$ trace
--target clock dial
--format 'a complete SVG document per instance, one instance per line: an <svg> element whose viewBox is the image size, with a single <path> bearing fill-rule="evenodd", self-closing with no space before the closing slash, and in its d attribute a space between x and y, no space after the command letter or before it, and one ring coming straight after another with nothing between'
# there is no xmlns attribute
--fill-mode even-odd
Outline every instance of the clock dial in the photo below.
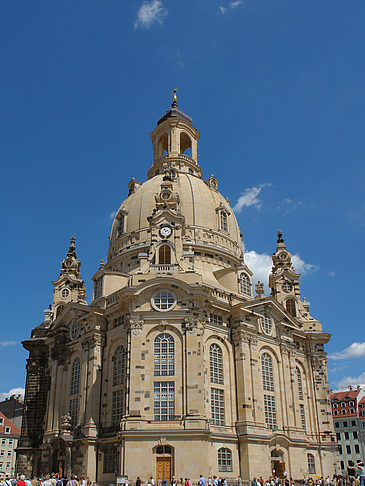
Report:
<svg viewBox="0 0 365 486"><path fill-rule="evenodd" d="M164 226L160 229L160 233L161 237L166 238L170 237L172 233L172 231L170 227L168 226Z"/></svg>

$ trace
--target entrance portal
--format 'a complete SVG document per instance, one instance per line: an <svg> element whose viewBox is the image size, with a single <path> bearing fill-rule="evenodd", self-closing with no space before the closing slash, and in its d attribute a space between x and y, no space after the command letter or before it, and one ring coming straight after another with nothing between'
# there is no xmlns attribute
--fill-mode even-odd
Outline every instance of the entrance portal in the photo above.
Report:
<svg viewBox="0 0 365 486"><path fill-rule="evenodd" d="M271 453L271 464L272 474L276 477L282 479L284 478L285 466L285 462L282 461L282 452L278 450L273 450Z"/></svg>
<svg viewBox="0 0 365 486"><path fill-rule="evenodd" d="M165 480L169 482L171 479L171 457L157 457L156 472L157 480L161 480L161 481Z"/></svg>

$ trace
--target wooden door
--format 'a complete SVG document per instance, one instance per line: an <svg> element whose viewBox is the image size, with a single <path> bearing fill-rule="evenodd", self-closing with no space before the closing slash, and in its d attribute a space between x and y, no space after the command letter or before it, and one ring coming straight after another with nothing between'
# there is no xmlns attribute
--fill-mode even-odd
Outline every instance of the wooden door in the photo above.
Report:
<svg viewBox="0 0 365 486"><path fill-rule="evenodd" d="M157 465L156 472L157 480L160 480L159 479L163 481L165 479L169 482L171 478L171 458L169 457L157 457Z"/></svg>
<svg viewBox="0 0 365 486"><path fill-rule="evenodd" d="M283 474L285 471L285 463L283 462L279 462L278 475L279 478L282 479L284 478L284 474Z"/></svg>

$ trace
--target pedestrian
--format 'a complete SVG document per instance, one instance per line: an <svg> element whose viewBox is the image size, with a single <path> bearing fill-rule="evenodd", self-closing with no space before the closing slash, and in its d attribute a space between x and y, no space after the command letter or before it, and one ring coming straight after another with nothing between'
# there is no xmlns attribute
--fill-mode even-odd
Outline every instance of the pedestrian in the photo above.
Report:
<svg viewBox="0 0 365 486"><path fill-rule="evenodd" d="M355 482L356 476L356 472L353 461L349 460L351 461L348 461L347 472L349 486L353 486Z"/></svg>
<svg viewBox="0 0 365 486"><path fill-rule="evenodd" d="M16 486L27 486L25 480L25 476L23 475L21 475L19 480L17 481Z"/></svg>
<svg viewBox="0 0 365 486"><path fill-rule="evenodd" d="M357 467L359 471L358 472L359 474L360 486L364 486L365 480L365 468L364 463L365 462L361 461L357 463L356 467Z"/></svg>
<svg viewBox="0 0 365 486"><path fill-rule="evenodd" d="M251 482L251 486L258 486L256 477L255 476Z"/></svg>
<svg viewBox="0 0 365 486"><path fill-rule="evenodd" d="M200 474L200 478L198 482L198 485L201 486L206 486L206 480L202 474Z"/></svg>
<svg viewBox="0 0 365 486"><path fill-rule="evenodd" d="M237 482L237 486L242 486L242 480L240 476L238 476Z"/></svg>
<svg viewBox="0 0 365 486"><path fill-rule="evenodd" d="M138 476L136 480L136 486L141 486L141 480L139 476Z"/></svg>

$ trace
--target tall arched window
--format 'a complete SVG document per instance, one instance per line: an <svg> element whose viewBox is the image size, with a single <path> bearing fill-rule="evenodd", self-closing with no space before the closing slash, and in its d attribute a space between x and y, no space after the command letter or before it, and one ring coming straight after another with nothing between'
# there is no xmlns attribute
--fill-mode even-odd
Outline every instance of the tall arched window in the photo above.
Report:
<svg viewBox="0 0 365 486"><path fill-rule="evenodd" d="M174 375L174 340L172 336L166 333L158 335L155 339L154 344L154 376L170 376Z"/></svg>
<svg viewBox="0 0 365 486"><path fill-rule="evenodd" d="M267 353L263 353L261 357L263 388L266 393L264 393L264 401L265 421L267 426L273 429L276 428L277 423L276 416L276 405L274 391L274 386L273 367L272 360L271 356Z"/></svg>
<svg viewBox="0 0 365 486"><path fill-rule="evenodd" d="M301 373L299 368L297 367L296 366L297 381L298 389L299 399L302 400L304 399L303 390L303 386Z"/></svg>
<svg viewBox="0 0 365 486"><path fill-rule="evenodd" d="M264 353L261 357L262 372L263 388L266 391L274 391L274 383L273 372L272 359L270 355L266 353Z"/></svg>
<svg viewBox="0 0 365 486"><path fill-rule="evenodd" d="M230 449L226 448L220 448L218 451L218 471L223 472L232 472L232 453Z"/></svg>
<svg viewBox="0 0 365 486"><path fill-rule="evenodd" d="M158 251L159 259L159 264L171 264L171 249L169 245L161 245L159 248L159 253Z"/></svg>
<svg viewBox="0 0 365 486"><path fill-rule="evenodd" d="M213 343L210 347L210 381L213 383L224 384L223 375L223 356L221 348L217 344Z"/></svg>
<svg viewBox="0 0 365 486"><path fill-rule="evenodd" d="M125 352L123 346L119 346L115 351L115 352L112 358L113 368L113 377L112 382L113 386L123 385L124 381L125 371Z"/></svg>
<svg viewBox="0 0 365 486"><path fill-rule="evenodd" d="M251 296L251 283L249 278L245 273L241 273L239 280L239 289L240 293Z"/></svg>
<svg viewBox="0 0 365 486"><path fill-rule="evenodd" d="M80 359L76 358L73 363L72 367L71 376L71 380L70 395L74 395L79 393L80 383L80 367L81 369L80 363Z"/></svg>
<svg viewBox="0 0 365 486"><path fill-rule="evenodd" d="M286 302L286 309L288 313L294 317L296 317L296 308L295 301L292 299L287 299Z"/></svg>

